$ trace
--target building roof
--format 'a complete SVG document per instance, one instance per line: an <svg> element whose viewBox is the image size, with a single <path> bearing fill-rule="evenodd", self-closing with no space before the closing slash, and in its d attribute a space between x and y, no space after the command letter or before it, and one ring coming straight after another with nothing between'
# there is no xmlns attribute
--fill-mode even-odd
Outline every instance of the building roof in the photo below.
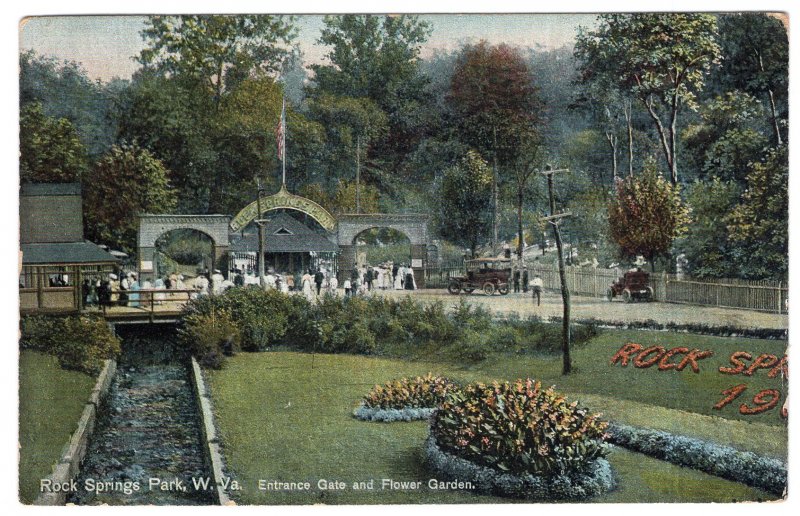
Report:
<svg viewBox="0 0 800 516"><path fill-rule="evenodd" d="M81 195L81 183L22 183L20 189L20 196L64 196Z"/></svg>
<svg viewBox="0 0 800 516"><path fill-rule="evenodd" d="M323 235L312 230L296 219L285 213L279 213L272 215L268 215L268 222L264 224L265 246L265 252L330 252L334 253L339 251L338 246ZM244 236L237 234L230 234L230 250L236 252L258 252L258 235L257 231L245 232Z"/></svg>
<svg viewBox="0 0 800 516"><path fill-rule="evenodd" d="M80 264L103 263L115 263L119 260L95 244L87 241L82 242L52 243L21 244L21 248L23 255L23 265L51 264Z"/></svg>

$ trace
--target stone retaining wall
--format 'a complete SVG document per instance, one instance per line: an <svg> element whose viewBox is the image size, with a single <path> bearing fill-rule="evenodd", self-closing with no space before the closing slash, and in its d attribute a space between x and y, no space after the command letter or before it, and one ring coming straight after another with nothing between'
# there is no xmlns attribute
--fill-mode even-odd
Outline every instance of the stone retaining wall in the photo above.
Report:
<svg viewBox="0 0 800 516"><path fill-rule="evenodd" d="M201 420L202 445L208 469L211 473L211 478L214 488L213 496L219 505L235 505L223 488L222 483L224 477L219 441L214 423L210 397L198 362L192 356L191 365L192 387L197 399Z"/></svg>
<svg viewBox="0 0 800 516"><path fill-rule="evenodd" d="M106 360L103 368L88 399L78 423L77 428L65 446L59 459L53 467L53 471L47 478L51 480L52 484L62 484L67 483L76 478L79 472L81 464L86 454L89 440L94 430L98 411L100 406L108 392L116 372L117 365L115 360ZM41 494L34 500L34 505L65 505L67 493L63 492L46 492Z"/></svg>

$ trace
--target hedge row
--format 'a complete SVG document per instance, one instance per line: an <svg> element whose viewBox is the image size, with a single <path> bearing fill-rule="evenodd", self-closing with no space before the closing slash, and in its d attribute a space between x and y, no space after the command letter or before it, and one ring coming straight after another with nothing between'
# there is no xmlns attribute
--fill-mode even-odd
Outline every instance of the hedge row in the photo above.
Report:
<svg viewBox="0 0 800 516"><path fill-rule="evenodd" d="M426 465L442 480L466 482L471 483L474 492L506 497L522 498L530 501L581 500L605 493L614 487L615 483L610 464L604 459L597 459L588 464L586 469L581 472L543 476L528 474L517 475L503 472L468 461L445 452L438 445L434 436L430 435L425 444Z"/></svg>
<svg viewBox="0 0 800 516"><path fill-rule="evenodd" d="M646 330L665 331L722 337L730 337L753 338L769 340L788 340L788 330L772 328L744 328L728 325L712 325L699 323L681 324L673 322L661 323L651 319L640 321L625 322L621 321L606 321L593 318L584 318L582 319L572 319L572 323L580 325L588 325L596 327L606 327L623 329ZM557 316L553 316L548 319L551 323L560 323L563 319Z"/></svg>
<svg viewBox="0 0 800 516"><path fill-rule="evenodd" d="M106 359L115 358L121 353L121 342L102 317L92 316L64 316L37 315L22 317L20 323L20 349L31 349L57 357L60 365L64 369L77 370L92 375L98 374L104 366Z"/></svg>
<svg viewBox="0 0 800 516"><path fill-rule="evenodd" d="M265 291L256 287L230 289L221 295L199 297L186 305L181 317L180 332L182 343L193 352L200 362L211 367L221 367L226 353L234 353L238 347L245 351L262 351L279 346L303 351L408 357L428 356L432 354L461 363L474 363L484 360L493 353L557 353L560 349L560 327L544 323L536 318L494 321L489 310L469 305L462 298L452 311L446 309L443 302L424 303L407 296L402 299L324 296L316 303L310 303L302 296L287 295L275 290ZM588 324L573 327L573 344L579 346L597 335L596 327Z"/></svg>
<svg viewBox="0 0 800 516"><path fill-rule="evenodd" d="M634 427L618 423L610 423L608 429L611 436L608 442L678 465L693 468L710 474L766 490L780 496L784 494L787 484L787 465L779 460L694 438L672 434L663 431Z"/></svg>

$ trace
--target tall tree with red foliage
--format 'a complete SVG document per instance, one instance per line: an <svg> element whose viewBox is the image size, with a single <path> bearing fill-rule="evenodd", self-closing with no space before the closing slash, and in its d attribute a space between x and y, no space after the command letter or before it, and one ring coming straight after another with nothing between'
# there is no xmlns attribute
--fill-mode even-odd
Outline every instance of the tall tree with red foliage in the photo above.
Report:
<svg viewBox="0 0 800 516"><path fill-rule="evenodd" d="M504 44L492 45L483 40L476 44L466 46L459 58L452 78L447 100L455 118L456 126L463 140L493 162L495 168L492 185L494 202L493 243L496 244L498 217L498 184L511 175L517 176L518 198L518 214L521 210L525 186L530 175L530 153L537 154L542 107L531 72L519 49ZM519 243L521 248L522 235L520 230Z"/></svg>

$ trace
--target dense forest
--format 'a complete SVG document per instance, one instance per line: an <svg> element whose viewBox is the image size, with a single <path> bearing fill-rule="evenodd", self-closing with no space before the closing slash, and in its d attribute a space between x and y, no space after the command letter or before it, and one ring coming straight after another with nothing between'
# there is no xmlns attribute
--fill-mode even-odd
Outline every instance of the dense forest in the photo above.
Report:
<svg viewBox="0 0 800 516"><path fill-rule="evenodd" d="M149 18L143 31L145 47L136 58L142 66L130 80L92 81L80 65L24 50L20 56L20 176L22 182L83 182L87 239L128 251L134 249L136 212L235 213L255 198L257 179L276 192L281 178L274 131L286 98L286 169L288 190L316 200L334 213L355 212L356 161L360 162L361 211L430 213L437 238L475 253L539 242L545 229L540 220L549 210L542 170L547 164L570 170L556 179L556 205L574 214L561 225L567 241L605 263L643 256L669 270L681 254L693 276L784 280L788 273L788 36L781 19L761 13L717 14L601 14L595 28L581 29L573 45L555 49L523 48L480 41L422 59L420 55L433 27L414 16L343 15L326 17L317 42L328 51L320 64L308 65L296 42L295 18L276 16L169 16Z"/></svg>

